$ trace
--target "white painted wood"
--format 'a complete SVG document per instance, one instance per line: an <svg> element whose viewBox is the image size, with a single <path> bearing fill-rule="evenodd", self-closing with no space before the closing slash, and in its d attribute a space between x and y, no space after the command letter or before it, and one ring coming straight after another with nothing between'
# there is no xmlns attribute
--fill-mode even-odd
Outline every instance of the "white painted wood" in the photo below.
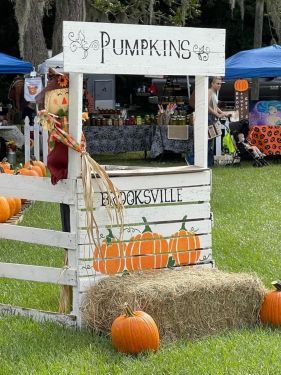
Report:
<svg viewBox="0 0 281 375"><path fill-rule="evenodd" d="M77 318L77 322L80 327L81 323L81 319L80 302L79 296L80 282L78 277L77 279L77 283L76 285L72 287L72 314L74 314ZM77 222L77 202L75 202L75 205L71 205L70 208L70 226L71 230L75 230L76 233L75 238L76 244L78 243ZM78 258L79 256L78 247L76 247L76 251L74 252L68 250L67 252L68 262L68 266L75 269L78 269Z"/></svg>
<svg viewBox="0 0 281 375"><path fill-rule="evenodd" d="M0 239L3 238L11 240L15 240L23 242L32 243L63 248L68 248L74 250L76 249L76 235L71 233L66 233L59 231L30 227L26 227L17 225L1 223L0 226Z"/></svg>
<svg viewBox="0 0 281 375"><path fill-rule="evenodd" d="M69 90L69 132L79 144L81 140L82 130L82 107L83 85L83 75L79 73L70 73ZM81 155L75 151L69 148L68 153L68 178L75 178L81 176Z"/></svg>
<svg viewBox="0 0 281 375"><path fill-rule="evenodd" d="M25 280L41 282L58 284L63 285L76 285L77 281L77 273L75 269L59 268L48 267L32 265L5 263L0 262L0 277L11 278L19 280Z"/></svg>
<svg viewBox="0 0 281 375"><path fill-rule="evenodd" d="M165 223L149 224L152 231L156 232L160 234L165 238L168 239L181 228L181 222L163 222ZM212 224L211 220L198 220L194 221L189 221L185 223L186 230L190 232L194 232L199 235L203 234L207 234L211 233ZM83 259L92 258L92 250L93 246L88 246L89 242L88 236L86 230L81 230L77 241L79 245L79 258ZM143 232L144 228L144 224L132 227L125 226L123 235L122 240L127 242L131 240L133 236ZM104 241L109 231L105 228L100 228L100 241ZM119 228L111 228L113 234L116 238L120 238Z"/></svg>
<svg viewBox="0 0 281 375"><path fill-rule="evenodd" d="M195 79L195 108L194 131L194 142L195 164L197 167L207 168L208 144L208 87L208 77L200 77L196 76Z"/></svg>
<svg viewBox="0 0 281 375"><path fill-rule="evenodd" d="M96 274L91 276L89 275L85 277L80 277L80 293L84 296L86 291L92 286L96 284L96 283L109 276L101 274ZM188 266L188 269L192 269L196 268L200 269L201 268L214 268L214 261L212 260L208 262L201 264L197 264ZM181 267L175 267L174 270L176 271L181 269ZM163 269L163 272L165 272L165 269ZM120 277L122 277L121 274Z"/></svg>
<svg viewBox="0 0 281 375"><path fill-rule="evenodd" d="M120 192L123 197L122 201L125 207L130 207L135 203L139 205L141 201L145 205L163 204L163 201L165 198L172 201L179 200L183 203L198 202L208 202L210 199L210 186L206 185L207 186L191 187L180 187L158 188L154 189L152 192L148 190L134 190L134 189ZM96 192L94 194L93 207L98 207L106 204L107 205L109 204L107 192ZM78 209L85 209L85 204L84 199L82 193L77 196L78 200ZM165 193L164 189L167 189Z"/></svg>
<svg viewBox="0 0 281 375"><path fill-rule="evenodd" d="M46 166L47 164L48 148L48 131L45 129L43 129L42 132L43 155L43 161Z"/></svg>
<svg viewBox="0 0 281 375"><path fill-rule="evenodd" d="M16 307L6 304L0 304L0 315L16 315L23 316L34 319L36 321L40 322L51 321L63 326L70 327L76 327L77 323L76 316L72 315L68 315L47 311L32 309L30 308Z"/></svg>
<svg viewBox="0 0 281 375"><path fill-rule="evenodd" d="M24 146L25 154L25 162L29 162L30 160L30 123L29 118L26 116L24 120L24 132L25 142Z"/></svg>
<svg viewBox="0 0 281 375"><path fill-rule="evenodd" d="M205 185L210 185L210 170L203 170L199 172L192 173L188 173L188 169L185 173L180 173L170 174L169 169L165 175L165 168L161 168L163 174L158 174L152 170L147 170L147 174L145 174L145 177L141 175L134 175L132 181L132 176L128 176L110 177L111 181L118 189L123 191L127 191L131 189L135 190L144 189L160 188L183 187L187 187ZM83 194L83 188L81 179L77 179L77 191L79 194ZM95 192L99 192L100 190L94 178L93 180L93 188ZM135 170L136 174L139 171ZM101 190L105 191L104 189Z"/></svg>
<svg viewBox="0 0 281 375"><path fill-rule="evenodd" d="M33 125L34 135L34 156L36 160L40 160L40 124L37 120L37 117L35 122L34 120L34 127Z"/></svg>
<svg viewBox="0 0 281 375"><path fill-rule="evenodd" d="M78 22L64 21L63 29L64 71L101 74L109 74L166 75L224 75L225 67L225 30L219 29L155 26L86 22Z"/></svg>
<svg viewBox="0 0 281 375"><path fill-rule="evenodd" d="M46 177L45 178L28 176L16 175L0 174L0 194L6 196L13 196L27 199L31 200L35 200L49 202L54 202L65 203L70 204L74 202L76 194L76 181L69 179L59 181L56 185L52 185L50 178Z"/></svg>
<svg viewBox="0 0 281 375"><path fill-rule="evenodd" d="M181 221L186 214L188 220L201 219L210 219L210 203L203 203L201 204L172 205L156 206L141 206L129 208L124 210L124 225L135 225L143 223L142 217L146 217L148 222L157 222L161 221L164 222ZM106 207L100 207L95 210L95 214L98 225L102 227L111 225L111 224ZM86 211L79 211L78 225L81 229L86 227ZM116 226L116 222L113 216L112 220L112 224ZM114 215L113 209L111 214Z"/></svg>

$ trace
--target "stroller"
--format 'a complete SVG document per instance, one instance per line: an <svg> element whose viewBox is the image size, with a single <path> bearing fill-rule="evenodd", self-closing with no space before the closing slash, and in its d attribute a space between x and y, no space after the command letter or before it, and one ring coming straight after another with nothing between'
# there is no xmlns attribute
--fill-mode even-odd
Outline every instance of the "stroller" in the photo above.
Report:
<svg viewBox="0 0 281 375"><path fill-rule="evenodd" d="M241 159L253 160L253 166L258 167L269 165L269 164L265 159L266 155L261 152L257 147L250 144L247 140L248 135L249 131L249 124L248 120L244 119L236 122L228 122L228 124L225 124L225 127L229 132L233 138L237 153Z"/></svg>

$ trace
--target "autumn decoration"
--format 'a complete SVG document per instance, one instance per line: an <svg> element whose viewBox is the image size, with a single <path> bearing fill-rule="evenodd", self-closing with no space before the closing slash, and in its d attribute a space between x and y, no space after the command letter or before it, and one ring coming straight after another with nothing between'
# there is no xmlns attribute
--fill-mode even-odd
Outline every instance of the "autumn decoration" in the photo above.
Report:
<svg viewBox="0 0 281 375"><path fill-rule="evenodd" d="M93 267L95 271L107 274L111 274L121 272L123 272L125 265L125 260L124 256L125 252L125 243L120 241L114 237L111 229L108 229L108 234L105 241L104 240L99 248L98 244L95 248L93 256L94 260L93 263Z"/></svg>
<svg viewBox="0 0 281 375"><path fill-rule="evenodd" d="M178 231L171 236L169 243L169 251L172 255L175 261L176 265L186 265L195 264L198 260L200 256L201 251L200 250L200 240L198 236L194 232L188 231L185 226L185 222L187 218L186 214L182 220L182 225L179 231Z"/></svg>
<svg viewBox="0 0 281 375"><path fill-rule="evenodd" d="M131 238L128 243L126 249L126 267L128 271L135 270L141 270L157 268L163 268L167 266L169 254L168 253L168 242L161 234L152 232L152 231L145 217L142 217L145 224L145 228L143 232L136 235Z"/></svg>
<svg viewBox="0 0 281 375"><path fill-rule="evenodd" d="M235 90L239 92L243 92L247 90L248 90L249 86L247 79L239 79L235 81L234 86Z"/></svg>
<svg viewBox="0 0 281 375"><path fill-rule="evenodd" d="M125 313L114 320L111 329L112 342L117 351L128 354L135 354L146 351L157 351L160 343L159 332L157 325L151 316L143 311L133 311L129 305L125 303Z"/></svg>
<svg viewBox="0 0 281 375"><path fill-rule="evenodd" d="M276 326L280 326L281 324L281 281L275 281L271 284L275 286L275 290L271 290L266 293L264 300L261 307L260 314L260 318L262 323L266 324L270 324Z"/></svg>

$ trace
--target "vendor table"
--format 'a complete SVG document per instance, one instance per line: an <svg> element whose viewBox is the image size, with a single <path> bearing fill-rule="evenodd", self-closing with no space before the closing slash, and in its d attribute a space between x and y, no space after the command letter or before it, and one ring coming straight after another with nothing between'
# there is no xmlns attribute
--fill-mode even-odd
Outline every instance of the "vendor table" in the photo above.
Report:
<svg viewBox="0 0 281 375"><path fill-rule="evenodd" d="M185 140L180 140L168 139L167 133L168 127L164 125L157 125L154 134L151 147L150 154L151 158L155 158L160 155L165 151L171 151L175 153L186 153L188 149L193 149L193 134L189 134L191 139Z"/></svg>
<svg viewBox="0 0 281 375"><path fill-rule="evenodd" d="M249 139L250 143L257 146L261 151L267 155L281 155L281 126L272 126L260 125L258 126L252 126L249 135Z"/></svg>
<svg viewBox="0 0 281 375"><path fill-rule="evenodd" d="M136 151L150 151L153 134L153 125L134 125L112 126L93 126L87 125L82 127L85 135L87 146L87 150L90 154L113 153L118 153Z"/></svg>

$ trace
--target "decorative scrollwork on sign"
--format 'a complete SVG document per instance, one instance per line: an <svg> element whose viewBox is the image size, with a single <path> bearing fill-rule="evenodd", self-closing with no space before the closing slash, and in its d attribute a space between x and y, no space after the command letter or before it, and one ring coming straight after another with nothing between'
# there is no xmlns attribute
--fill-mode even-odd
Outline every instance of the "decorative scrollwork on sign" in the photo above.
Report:
<svg viewBox="0 0 281 375"><path fill-rule="evenodd" d="M76 38L74 32L70 32L68 35L69 40L71 41L70 45L70 49L72 52L76 52L78 48L82 49L84 54L83 59L87 58L89 49L92 48L95 50L99 50L99 44L98 40L94 40L90 43L86 41L84 33L83 33L80 29Z"/></svg>
<svg viewBox="0 0 281 375"><path fill-rule="evenodd" d="M198 259L198 262L201 263L207 262L208 259L211 258L211 254L206 255L208 256L204 255L203 256L203 257Z"/></svg>
<svg viewBox="0 0 281 375"><path fill-rule="evenodd" d="M202 47L197 46L199 45L194 45L193 50L193 52L197 54L199 59L202 61L207 61L209 59L209 55L210 51L209 47L203 45Z"/></svg>

